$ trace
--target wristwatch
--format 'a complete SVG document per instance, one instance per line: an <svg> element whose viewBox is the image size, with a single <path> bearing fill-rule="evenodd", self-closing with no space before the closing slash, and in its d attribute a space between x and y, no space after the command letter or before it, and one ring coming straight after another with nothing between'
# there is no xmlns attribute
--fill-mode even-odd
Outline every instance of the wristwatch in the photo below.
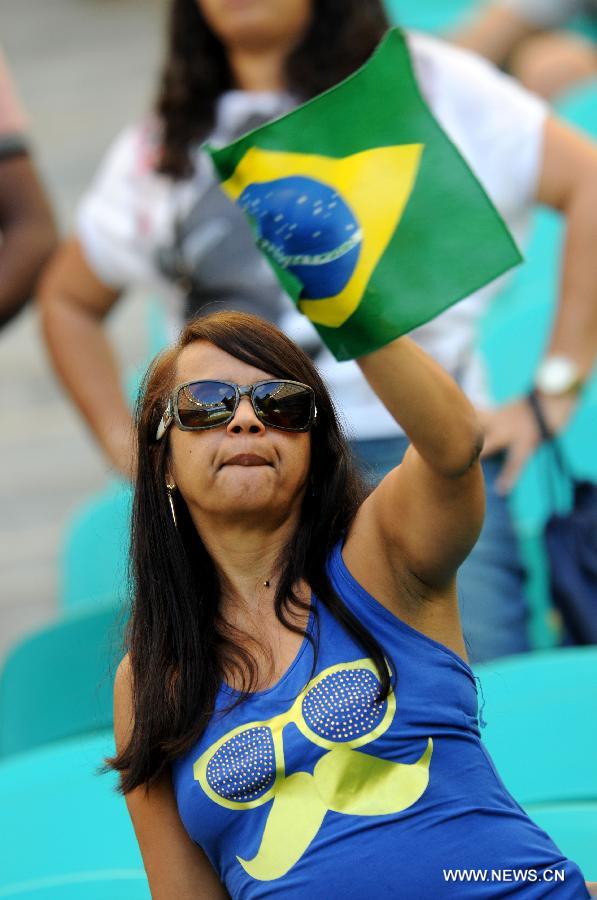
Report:
<svg viewBox="0 0 597 900"><path fill-rule="evenodd" d="M544 395L553 396L560 396L577 393L582 386L581 372L575 361L565 355L550 355L545 358L538 367L535 377L535 390Z"/></svg>

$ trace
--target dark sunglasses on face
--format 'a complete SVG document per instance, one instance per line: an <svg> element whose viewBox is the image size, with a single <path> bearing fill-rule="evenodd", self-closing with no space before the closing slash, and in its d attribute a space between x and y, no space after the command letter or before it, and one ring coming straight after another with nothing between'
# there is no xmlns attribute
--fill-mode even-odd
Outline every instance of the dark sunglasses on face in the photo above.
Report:
<svg viewBox="0 0 597 900"><path fill-rule="evenodd" d="M175 388L170 397L156 433L156 441L160 440L173 421L181 430L196 431L226 425L233 419L242 396L249 397L256 417L265 425L283 430L301 432L309 430L315 422L317 414L314 391L310 386L295 381L278 379L260 381L253 384L241 386L228 381L200 380L183 383Z"/></svg>

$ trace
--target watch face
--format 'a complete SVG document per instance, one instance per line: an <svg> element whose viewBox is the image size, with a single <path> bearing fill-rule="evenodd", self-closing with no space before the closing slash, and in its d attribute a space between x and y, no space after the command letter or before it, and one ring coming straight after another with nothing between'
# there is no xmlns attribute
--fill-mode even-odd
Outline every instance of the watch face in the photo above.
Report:
<svg viewBox="0 0 597 900"><path fill-rule="evenodd" d="M579 384L579 373L578 368L572 360L563 356L553 356L546 359L541 365L537 373L536 388L546 394L561 394L570 391Z"/></svg>

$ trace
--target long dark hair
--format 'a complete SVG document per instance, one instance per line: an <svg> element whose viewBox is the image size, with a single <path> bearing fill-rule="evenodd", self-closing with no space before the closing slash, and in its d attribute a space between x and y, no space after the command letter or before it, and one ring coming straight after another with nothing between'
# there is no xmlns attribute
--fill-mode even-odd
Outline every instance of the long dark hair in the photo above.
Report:
<svg viewBox="0 0 597 900"><path fill-rule="evenodd" d="M162 173L178 178L190 175L193 169L189 153L191 146L205 139L214 127L216 102L219 96L233 85L224 45L208 26L198 7L197 0L172 0L167 55L155 107L163 129L161 151L157 168ZM319 94L345 78L366 61L389 25L380 0L313 0L313 17L306 34L286 60L286 88L301 101Z"/></svg>
<svg viewBox="0 0 597 900"><path fill-rule="evenodd" d="M318 419L311 433L310 485L303 499L299 524L279 560L280 578L274 601L276 616L288 629L305 634L289 617L290 606L305 607L294 591L299 582L306 581L319 600L350 633L376 665L380 676L382 698L390 691L390 677L381 647L335 593L325 567L331 550L350 525L368 491L355 467L326 387L309 357L275 326L255 316L238 312L219 312L193 319L183 330L176 344L153 361L144 382L137 407L138 470L133 507L131 557L134 596L124 644L129 653L133 688L134 726L128 746L108 760L102 771L113 769L122 773L119 790L125 794L142 784L150 785L173 759L190 749L200 737L210 719L222 676L222 660L238 670L246 693L255 685L256 665L248 650L236 641L219 614L221 588L215 566L193 524L183 499L177 494L177 528L172 520L166 488L168 440L155 441L156 430L174 384L176 360L184 347L197 340L206 340L242 361L280 378L287 378L309 384L315 392Z"/></svg>

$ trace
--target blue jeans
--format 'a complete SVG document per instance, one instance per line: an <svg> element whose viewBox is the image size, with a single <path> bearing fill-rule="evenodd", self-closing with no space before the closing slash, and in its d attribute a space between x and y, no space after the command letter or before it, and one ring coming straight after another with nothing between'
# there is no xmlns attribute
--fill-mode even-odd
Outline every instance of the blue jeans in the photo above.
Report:
<svg viewBox="0 0 597 900"><path fill-rule="evenodd" d="M495 493L495 481L502 463L502 455L496 455L483 460L487 504L484 525L476 545L459 570L458 577L459 602L464 638L472 665L505 655L530 651L528 629L528 607L524 592L525 571L520 558L517 542L506 498ZM392 468L399 464L409 444L405 437L351 442L352 449L364 473L376 483Z"/></svg>

